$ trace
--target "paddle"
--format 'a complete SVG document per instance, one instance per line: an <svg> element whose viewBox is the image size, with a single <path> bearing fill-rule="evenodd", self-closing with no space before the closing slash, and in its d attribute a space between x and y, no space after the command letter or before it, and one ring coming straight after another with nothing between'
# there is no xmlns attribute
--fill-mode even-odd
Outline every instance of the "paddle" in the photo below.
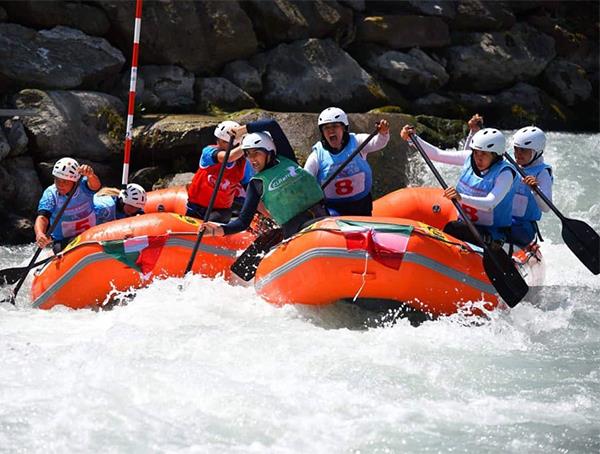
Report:
<svg viewBox="0 0 600 454"><path fill-rule="evenodd" d="M456 199L451 200L465 223L484 251L483 258L483 263L484 269L492 284L506 303L512 308L517 305L527 293L529 288L526 283L513 264L512 260L502 248L492 248L483 241L479 233L471 221L466 215L462 207ZM416 138L414 134L410 134L410 139L415 148L417 149L435 176L442 188L447 189L447 185L431 160L424 151Z"/></svg>
<svg viewBox="0 0 600 454"><path fill-rule="evenodd" d="M227 149L216 180L214 189L208 206L204 215L203 222L206 223L209 219L224 173L226 167L229 159L230 154L233 148L235 136L231 136ZM200 244L204 234L204 229L198 231L198 233L191 256L186 267L184 274L187 274L191 270Z"/></svg>
<svg viewBox="0 0 600 454"><path fill-rule="evenodd" d="M43 248L38 247L26 268L24 270L21 276L12 292L11 297L0 300L0 303L4 303L9 302L14 305L16 297L26 278L30 270L35 266L35 262ZM52 233L58 224L63 214L76 191L79 185L81 178L81 176L75 183L69 192L65 202L60 209L46 233L48 236Z"/></svg>
<svg viewBox="0 0 600 454"><path fill-rule="evenodd" d="M0 270L0 284L14 284L25 275L27 274L30 268L27 266L23 267L19 267L11 268ZM54 259L56 256L50 256L31 265L31 269L36 268Z"/></svg>
<svg viewBox="0 0 600 454"><path fill-rule="evenodd" d="M260 235L236 260L230 268L232 272L245 281L249 281L254 277L259 264L267 252L283 240L283 231L280 227L266 232ZM322 184L320 188L325 189L335 178L364 148L373 138L378 132L378 125L373 131L351 154Z"/></svg>
<svg viewBox="0 0 600 454"><path fill-rule="evenodd" d="M594 229L583 221L568 218L564 216L540 189L537 187L532 188L542 199L551 210L558 216L562 223L562 237L566 244L582 263L595 275L600 274L600 237ZM524 179L527 175L524 171L508 153L503 154L508 161L512 164Z"/></svg>

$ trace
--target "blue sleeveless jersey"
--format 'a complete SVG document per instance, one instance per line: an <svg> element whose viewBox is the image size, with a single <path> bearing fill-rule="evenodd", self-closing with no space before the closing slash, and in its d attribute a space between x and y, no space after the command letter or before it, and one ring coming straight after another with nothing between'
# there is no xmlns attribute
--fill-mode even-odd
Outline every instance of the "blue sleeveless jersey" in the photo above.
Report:
<svg viewBox="0 0 600 454"><path fill-rule="evenodd" d="M96 218L93 203L93 198L95 191L90 190L87 184L87 177L82 177L74 194L55 229L51 234L52 239L59 241L77 236L84 231L96 225ZM59 195L58 190L54 184L46 188L38 204L38 211L47 211L51 213L50 222L50 226L54 221L56 215L60 210L67 199L67 195Z"/></svg>
<svg viewBox="0 0 600 454"><path fill-rule="evenodd" d="M496 180L500 173L504 171L512 172L514 177L515 171L510 164L503 160L498 162L492 166L486 174L480 177L474 171L471 164L471 157L469 156L466 160L456 188L459 193L472 196L480 197L484 197L490 193L494 186ZM511 188L502 201L491 211L480 210L465 204L461 204L465 212L470 218L475 225L487 227L494 238L495 239L501 236L497 229L504 227L510 227L512 220L512 207L515 190L514 180Z"/></svg>
<svg viewBox="0 0 600 454"><path fill-rule="evenodd" d="M534 197L533 192L530 187L521 181L521 178L518 178L515 184L516 188L516 192L514 198L512 214L514 223L518 224L524 222L531 222L541 220L542 213ZM539 164L523 168L524 172L529 176L533 176L537 177L541 172L547 169L552 177L552 167L544 162Z"/></svg>
<svg viewBox="0 0 600 454"><path fill-rule="evenodd" d="M353 201L362 199L370 193L372 186L372 171L367 161L359 154L350 162L324 190L326 201L339 202ZM324 148L320 141L313 145L312 150L315 153L319 163L319 170L317 176L318 183L322 185L329 176L349 157L359 144L355 134L349 133L350 138L348 144L337 154L333 154Z"/></svg>

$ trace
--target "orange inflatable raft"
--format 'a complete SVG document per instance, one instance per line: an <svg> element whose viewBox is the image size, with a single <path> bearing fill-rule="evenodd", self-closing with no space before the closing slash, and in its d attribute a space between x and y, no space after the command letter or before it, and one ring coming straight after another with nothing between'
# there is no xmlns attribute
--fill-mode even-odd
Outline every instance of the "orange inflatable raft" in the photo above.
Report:
<svg viewBox="0 0 600 454"><path fill-rule="evenodd" d="M155 277L182 276L192 253L201 221L173 213L153 213L114 221L94 227L79 236L57 257L35 273L32 285L33 307L48 309L59 304L74 308L81 308L102 304L111 294L145 286ZM192 269L196 273L211 277L223 273L228 277L229 269L239 251L251 244L255 237L248 232L225 237L204 237L200 245Z"/></svg>
<svg viewBox="0 0 600 454"><path fill-rule="evenodd" d="M383 302L388 307L409 307L432 316L449 315L463 309L479 314L481 305L487 309L494 309L499 303L499 299L483 268L480 249L443 233L439 228L455 217L452 204L441 196L441 190L412 188L394 192L375 202L375 217L353 217L327 218L312 225L270 252L259 265L255 279L255 286L259 294L271 303L282 304L291 303L313 305L326 305L340 300L353 301L366 307L373 307L373 302ZM541 257L538 251L520 251L515 257L516 264L531 285L543 278ZM414 219L399 217L407 214Z"/></svg>

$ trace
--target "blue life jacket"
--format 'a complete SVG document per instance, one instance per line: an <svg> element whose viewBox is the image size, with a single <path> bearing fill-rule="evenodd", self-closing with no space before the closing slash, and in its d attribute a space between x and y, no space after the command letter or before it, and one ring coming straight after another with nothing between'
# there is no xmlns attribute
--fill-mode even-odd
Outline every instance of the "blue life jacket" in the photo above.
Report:
<svg viewBox="0 0 600 454"><path fill-rule="evenodd" d="M93 197L95 192L88 187L86 176L79 180L79 184L60 220L51 234L52 238L57 241L73 238L88 229L96 225L96 218L93 205ZM53 184L44 190L38 205L38 211L47 211L51 213L49 221L50 225L54 222L56 215L60 210L66 201L68 195L60 195L56 186Z"/></svg>
<svg viewBox="0 0 600 454"><path fill-rule="evenodd" d="M513 223L518 224L524 222L531 222L541 220L542 212L538 205L531 188L523 182L521 178L517 178L516 184L516 192L514 198L512 213L513 219ZM544 162L529 166L523 168L524 172L529 176L533 176L537 177L542 172L547 169L552 179L552 167Z"/></svg>
<svg viewBox="0 0 600 454"><path fill-rule="evenodd" d="M490 233L493 239L503 238L502 228L510 227L512 220L512 207L515 190L514 176L516 173L515 169L505 160L498 161L489 168L485 175L478 176L473 169L471 159L471 155L464 161L463 170L456 188L458 193L478 197L484 197L491 192L500 173L506 171L511 172L513 176L513 183L509 191L500 203L491 211L484 211L462 203L463 209L475 225L485 227Z"/></svg>
<svg viewBox="0 0 600 454"><path fill-rule="evenodd" d="M372 184L372 171L370 166L366 160L359 154L348 164L324 190L326 201L339 202L343 202L359 200L365 197L371 192ZM325 181L355 150L359 144L355 134L350 132L348 144L337 154L333 154L323 147L320 141L313 145L312 149L315 153L319 164L319 170L317 176L318 183L322 185Z"/></svg>

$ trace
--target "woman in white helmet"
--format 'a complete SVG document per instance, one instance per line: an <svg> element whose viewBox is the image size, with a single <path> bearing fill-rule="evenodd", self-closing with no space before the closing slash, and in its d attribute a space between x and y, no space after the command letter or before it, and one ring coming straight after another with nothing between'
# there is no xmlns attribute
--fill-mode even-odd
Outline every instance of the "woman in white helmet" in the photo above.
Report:
<svg viewBox="0 0 600 454"><path fill-rule="evenodd" d="M469 149L460 151L441 150L416 136L414 127L406 124L399 135L407 142L413 133L426 154L433 160L448 164L461 165L463 169L456 187L449 187L444 192L445 198L454 199L460 202L465 213L477 228L486 242L505 242L512 220L512 206L515 190L515 180L516 170L503 158L506 142L502 133L494 128L481 129L472 136ZM474 243L477 241L463 221L459 220L450 222L445 226L444 231L457 238Z"/></svg>
<svg viewBox="0 0 600 454"><path fill-rule="evenodd" d="M224 160L229 141L231 131L235 128L240 126L237 122L228 120L219 123L215 129L214 135L217 140L217 144L205 146L202 151L198 168L188 189L188 199L186 215L203 219L210 201L221 165ZM216 198L211 212L210 219L219 222L228 222L231 217L234 198L239 191L247 164L237 140L230 154Z"/></svg>
<svg viewBox="0 0 600 454"><path fill-rule="evenodd" d="M553 182L552 167L544 162L543 156L546 140L544 132L536 126L528 126L517 131L512 138L515 160L528 176L524 179L518 178L516 185L516 192L513 203L511 236L514 243L520 246L526 246L534 240L538 230L537 223L541 218L543 212L548 212L549 208L533 189L536 185L546 197L552 200L552 188Z"/></svg>
<svg viewBox="0 0 600 454"><path fill-rule="evenodd" d="M369 153L380 150L386 146L389 140L389 123L385 120L380 120L378 127L378 133L363 149L335 178L325 189L325 203L331 215L357 215L372 216L372 172L366 158ZM305 164L304 169L317 178L321 185L352 153L370 134L355 134L348 131L349 126L348 117L342 109L335 107L329 107L320 113L318 119L318 126L321 133L321 140L314 144Z"/></svg>
<svg viewBox="0 0 600 454"><path fill-rule="evenodd" d="M96 220L93 203L93 194L100 189L101 182L90 165L81 165L73 158L60 158L53 167L54 184L46 188L38 204L38 214L34 226L36 241L39 247L44 247L52 243L54 252L58 253L76 236L96 224ZM72 189L76 190L53 232L46 234L48 227L53 221L67 199L67 195Z"/></svg>
<svg viewBox="0 0 600 454"><path fill-rule="evenodd" d="M263 120L250 123L235 129L237 136L245 135L240 146L255 172L247 187L246 199L238 218L225 225L209 222L205 224L205 232L209 235L221 236L235 233L248 229L261 201L269 214L283 229L283 234L286 238L294 234L308 221L328 215L323 203L324 194L315 178L298 165L292 148L287 138L275 120Z"/></svg>
<svg viewBox="0 0 600 454"><path fill-rule="evenodd" d="M98 225L118 219L144 214L144 210L147 198L145 189L141 186L134 183L129 183L123 191L116 188L102 188L94 197L94 208L96 215Z"/></svg>

